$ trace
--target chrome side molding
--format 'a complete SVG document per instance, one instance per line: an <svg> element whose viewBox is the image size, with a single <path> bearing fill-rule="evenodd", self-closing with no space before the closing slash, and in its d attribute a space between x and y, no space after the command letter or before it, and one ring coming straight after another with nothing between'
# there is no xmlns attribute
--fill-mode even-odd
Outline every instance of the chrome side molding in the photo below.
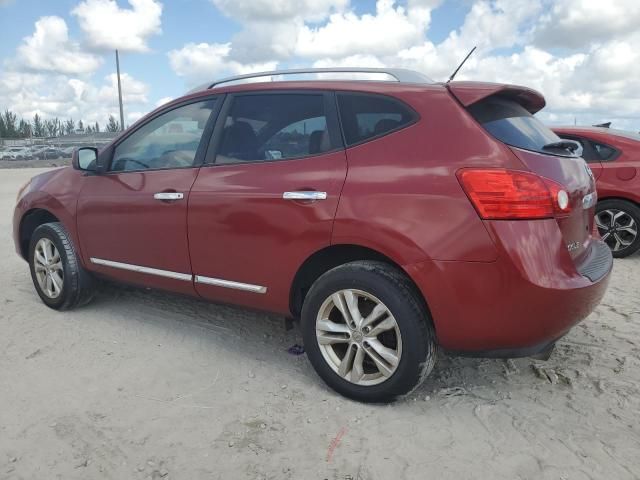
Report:
<svg viewBox="0 0 640 480"><path fill-rule="evenodd" d="M114 268L148 274L185 281L192 281L192 275L188 274L169 271L147 267L108 260L91 257L90 259L92 263L109 267Z"/></svg>
<svg viewBox="0 0 640 480"><path fill-rule="evenodd" d="M203 284L263 294L267 292L267 287L222 279L176 272L147 267L97 258L91 256L90 261L95 264L118 269L153 275L184 281L194 281Z"/></svg>
<svg viewBox="0 0 640 480"><path fill-rule="evenodd" d="M257 285L249 284L227 280L196 275L195 278L195 282L210 285L222 287L263 294L267 292L267 287Z"/></svg>

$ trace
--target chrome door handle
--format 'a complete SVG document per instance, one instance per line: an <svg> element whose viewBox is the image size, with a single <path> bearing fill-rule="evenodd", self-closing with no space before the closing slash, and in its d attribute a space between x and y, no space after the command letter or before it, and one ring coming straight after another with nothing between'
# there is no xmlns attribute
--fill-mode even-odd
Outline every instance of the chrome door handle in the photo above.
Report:
<svg viewBox="0 0 640 480"><path fill-rule="evenodd" d="M184 194L180 192L160 192L154 194L154 199L164 201L170 201L181 200L184 198Z"/></svg>
<svg viewBox="0 0 640 480"><path fill-rule="evenodd" d="M327 193L318 191L295 191L291 192L284 192L282 198L286 200L325 200L327 197Z"/></svg>

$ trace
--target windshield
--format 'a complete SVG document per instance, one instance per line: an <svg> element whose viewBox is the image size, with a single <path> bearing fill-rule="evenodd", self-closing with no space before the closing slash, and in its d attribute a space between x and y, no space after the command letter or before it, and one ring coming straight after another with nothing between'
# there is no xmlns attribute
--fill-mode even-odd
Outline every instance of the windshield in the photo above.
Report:
<svg viewBox="0 0 640 480"><path fill-rule="evenodd" d="M576 156L567 149L561 146L552 147L548 145L562 141L559 137L516 101L501 97L493 96L471 105L468 109L471 114L488 132L499 140L511 146L542 153L566 156Z"/></svg>

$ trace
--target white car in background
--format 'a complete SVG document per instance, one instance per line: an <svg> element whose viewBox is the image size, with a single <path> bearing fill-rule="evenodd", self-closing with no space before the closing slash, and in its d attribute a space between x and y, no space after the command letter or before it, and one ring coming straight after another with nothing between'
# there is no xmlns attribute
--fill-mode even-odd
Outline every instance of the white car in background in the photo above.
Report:
<svg viewBox="0 0 640 480"><path fill-rule="evenodd" d="M2 156L2 159L7 160L20 160L31 157L31 155L28 149L24 147L9 147L4 149Z"/></svg>

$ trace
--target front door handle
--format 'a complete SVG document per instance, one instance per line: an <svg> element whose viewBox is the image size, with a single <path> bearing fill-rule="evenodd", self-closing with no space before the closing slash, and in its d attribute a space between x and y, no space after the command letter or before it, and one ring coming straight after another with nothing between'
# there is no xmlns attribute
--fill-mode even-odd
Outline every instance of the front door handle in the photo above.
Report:
<svg viewBox="0 0 640 480"><path fill-rule="evenodd" d="M304 200L308 201L321 200L325 200L327 197L327 193L318 191L293 191L291 192L284 192L282 198L286 200Z"/></svg>
<svg viewBox="0 0 640 480"><path fill-rule="evenodd" d="M159 192L154 194L154 199L162 201L172 201L181 200L184 198L184 194L181 192Z"/></svg>

